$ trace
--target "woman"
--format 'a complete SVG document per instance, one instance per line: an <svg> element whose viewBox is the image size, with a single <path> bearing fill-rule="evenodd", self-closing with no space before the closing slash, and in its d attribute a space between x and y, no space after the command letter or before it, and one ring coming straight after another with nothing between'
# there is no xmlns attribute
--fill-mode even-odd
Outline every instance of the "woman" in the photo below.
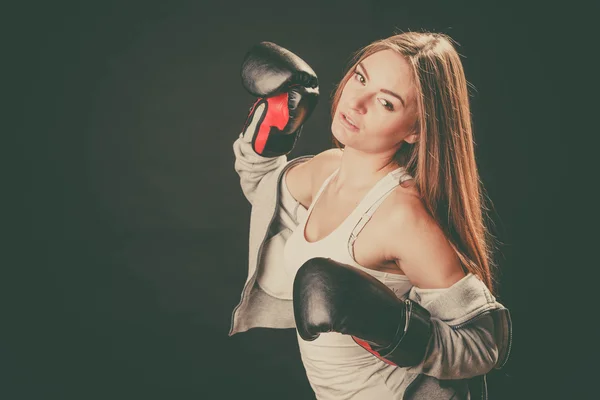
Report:
<svg viewBox="0 0 600 400"><path fill-rule="evenodd" d="M252 109L246 127L234 145L236 165L245 195L252 204L250 240L250 272L240 303L234 312L230 335L254 327L297 328L301 356L311 385L319 399L473 398L474 392L468 380L502 366L509 356L511 334L509 312L494 299L489 239L483 220L479 180L475 162L466 81L461 63L449 37L441 34L408 32L374 42L359 51L333 96L331 129L338 148L287 162L287 157L300 135L302 123L309 117L318 96L317 76L303 60L276 45L263 43L250 51L243 65L243 83L250 92L261 98Z"/></svg>

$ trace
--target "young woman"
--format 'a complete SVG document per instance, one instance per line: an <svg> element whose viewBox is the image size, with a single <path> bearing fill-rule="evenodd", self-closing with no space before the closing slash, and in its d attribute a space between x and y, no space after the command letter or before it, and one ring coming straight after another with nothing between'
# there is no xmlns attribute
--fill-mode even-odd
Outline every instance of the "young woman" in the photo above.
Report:
<svg viewBox="0 0 600 400"><path fill-rule="evenodd" d="M448 35L410 32L379 40L358 51L333 96L331 129L337 148L287 162L287 158L318 99L318 82L313 70L296 55L272 43L261 43L248 53L242 69L244 86L259 98L249 115L246 127L234 145L236 171L240 176L243 191L253 206L250 235L250 271L240 302L233 315L231 335L254 327L297 328L299 346L308 379L318 399L474 398L473 379L505 364L510 350L511 332L509 311L494 299L489 237L483 218L482 192L475 162L467 85L460 59Z"/></svg>

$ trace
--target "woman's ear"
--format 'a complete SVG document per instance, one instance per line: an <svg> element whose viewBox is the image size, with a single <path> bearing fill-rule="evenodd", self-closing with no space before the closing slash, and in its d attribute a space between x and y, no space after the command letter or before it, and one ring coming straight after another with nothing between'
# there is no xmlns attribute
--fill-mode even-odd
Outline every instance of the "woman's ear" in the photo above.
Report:
<svg viewBox="0 0 600 400"><path fill-rule="evenodd" d="M417 142L419 137L418 133L413 133L405 137L404 141L410 144L413 144Z"/></svg>
<svg viewBox="0 0 600 400"><path fill-rule="evenodd" d="M417 142L419 138L420 125L418 119L416 119L409 135L406 136L404 140L406 143L413 144Z"/></svg>

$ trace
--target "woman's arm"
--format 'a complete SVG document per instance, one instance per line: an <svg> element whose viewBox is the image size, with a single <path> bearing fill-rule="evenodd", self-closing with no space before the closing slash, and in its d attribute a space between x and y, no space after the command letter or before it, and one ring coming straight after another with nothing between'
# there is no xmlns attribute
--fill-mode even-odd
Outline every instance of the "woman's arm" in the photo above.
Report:
<svg viewBox="0 0 600 400"><path fill-rule="evenodd" d="M274 298L288 300L292 300L291 288L293 280L282 267L283 263L283 248L288 238L305 216L312 198L311 187L313 181L319 181L321 172L328 171L332 152L328 150L315 156L307 156L292 160L286 165L271 172L267 172L262 176L254 171L243 171L241 175L243 184L245 177L250 176L256 179L256 184L252 185L255 189L248 193L251 197L256 197L252 205L254 219L251 219L251 234L256 222L260 221L268 231L263 234L257 234L263 239L261 257L262 263L257 278L258 284L262 290ZM274 215L268 210L276 210ZM270 219L268 227L264 224Z"/></svg>
<svg viewBox="0 0 600 400"><path fill-rule="evenodd" d="M509 312L494 299L481 280L470 273L449 288L421 290L413 286L406 300L398 299L392 291L376 278L356 268L325 258L313 258L304 263L297 272L293 285L294 316L299 335L305 340L313 341L323 332L337 332L353 336L356 343L387 363L408 369L413 373L429 375L438 379L464 379L484 374L503 365L509 354L511 336Z"/></svg>
<svg viewBox="0 0 600 400"><path fill-rule="evenodd" d="M318 80L316 75L309 65L292 52L271 42L261 42L250 49L244 58L241 71L242 83L247 91L258 98L250 111L243 131L233 145L236 158L234 169L240 176L242 189L249 202L254 205L254 196L262 179L285 165L287 160L286 155L292 151L301 133L303 125L310 116L317 104L319 95Z"/></svg>
<svg viewBox="0 0 600 400"><path fill-rule="evenodd" d="M467 279L456 253L435 221L427 212L418 197L401 195L395 197L394 211L390 213L386 249L390 259L394 259L413 284L409 297L429 312L432 332L423 360L417 365L411 367L414 371L432 376L439 379L461 379L485 374L502 362L510 346L510 317L507 309L496 301L483 282L470 273ZM469 281L468 286L462 281Z"/></svg>
<svg viewBox="0 0 600 400"><path fill-rule="evenodd" d="M235 157L234 168L239 175L241 188L245 196L250 203L254 205L254 196L260 183L265 177L278 171L287 163L287 156L283 155L278 157L264 157L257 154L252 147L250 135L244 135L247 129L241 133L233 145L233 149Z"/></svg>
<svg viewBox="0 0 600 400"><path fill-rule="evenodd" d="M393 260L414 285L422 289L438 289L450 287L465 276L458 257L443 232L434 219L426 210L420 199L416 195L405 193L401 188L393 194L392 203L387 210L385 226L383 227L387 241L383 245L386 259Z"/></svg>
<svg viewBox="0 0 600 400"><path fill-rule="evenodd" d="M468 320L464 324L457 324L450 321L444 321L444 315L440 313L435 316L431 312L431 322L432 332L425 355L422 361L416 365L409 367L410 372L424 374L440 379L464 379L486 374L495 368L500 369L507 360L511 339L510 316L508 310L500 305L489 310L484 311ZM445 296L440 293L440 300Z"/></svg>
<svg viewBox="0 0 600 400"><path fill-rule="evenodd" d="M424 287L412 286L407 299L400 299L382 282L363 271L327 258L313 258L304 263L297 272L293 286L294 313L298 332L304 340L314 340L323 332L336 332L351 335L358 344L387 363L440 379L464 379L485 374L495 367L502 366L508 356L511 337L509 311L496 301L483 282L471 273L465 275L457 261L452 256L452 249L431 219L421 214L418 202L411 199L399 214L385 213L391 223L381 227L390 238L384 245L395 247L404 272Z"/></svg>

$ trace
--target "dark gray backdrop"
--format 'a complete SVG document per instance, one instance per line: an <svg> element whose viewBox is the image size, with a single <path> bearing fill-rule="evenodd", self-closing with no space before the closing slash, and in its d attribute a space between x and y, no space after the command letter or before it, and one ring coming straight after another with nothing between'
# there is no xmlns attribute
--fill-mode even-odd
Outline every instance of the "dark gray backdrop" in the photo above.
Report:
<svg viewBox="0 0 600 400"><path fill-rule="evenodd" d="M216 398L305 399L311 393L300 362L294 332L258 329L228 338L230 314L239 299L247 268L247 239L250 207L242 195L233 166L232 144L240 132L252 99L240 85L239 67L247 48L260 41L271 40L299 54L318 72L322 97L291 157L320 152L330 146L329 97L353 51L396 30L428 30L447 33L457 41L471 89L472 109L481 177L495 205L495 231L502 244L497 257L501 267L499 300L511 309L514 322L514 347L507 368L490 374L491 398L577 398L591 369L582 367L582 358L590 360L586 329L571 329L575 313L571 300L580 296L571 288L584 280L562 272L577 261L580 231L573 216L583 204L568 203L577 186L568 183L577 175L560 144L577 133L569 90L585 70L566 72L577 52L571 46L580 33L572 20L589 12L575 7L509 2L302 1L298 2L109 2L24 4L5 13L11 25L8 63L15 72L6 76L10 103L19 107L6 118L15 124L8 137L19 139L18 165L6 168L16 189L8 192L15 203L6 215L15 241L6 254L15 256L7 266L11 279L5 278L7 319L2 351L5 399L181 399Z"/></svg>

